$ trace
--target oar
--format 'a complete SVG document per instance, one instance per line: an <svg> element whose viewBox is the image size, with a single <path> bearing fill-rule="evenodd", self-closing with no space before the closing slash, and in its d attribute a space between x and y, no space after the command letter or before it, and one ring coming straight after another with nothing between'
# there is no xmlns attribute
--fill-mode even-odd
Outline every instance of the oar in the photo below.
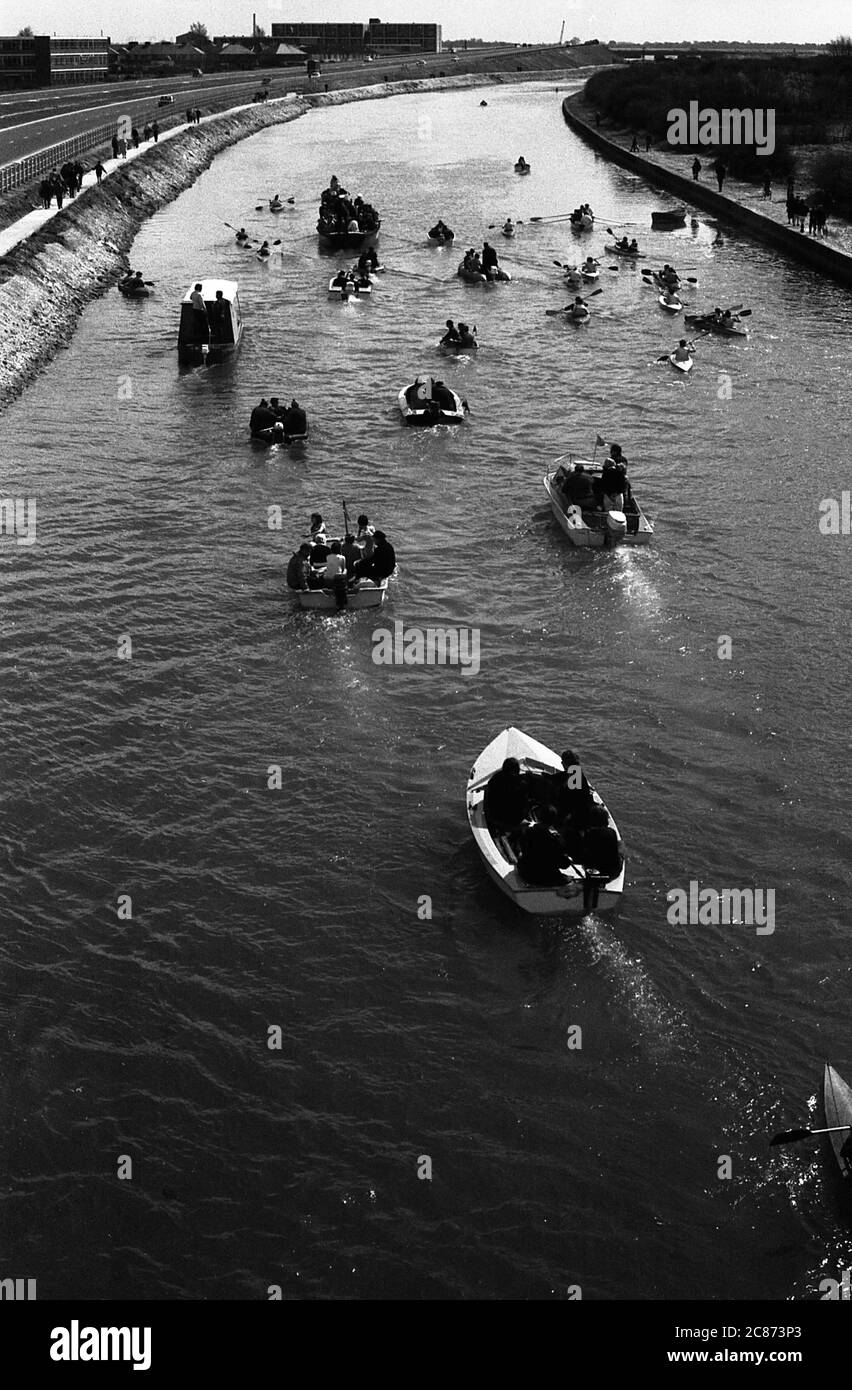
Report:
<svg viewBox="0 0 852 1390"><path fill-rule="evenodd" d="M769 1140L769 1146L776 1146L799 1141L811 1137L823 1134L849 1130L852 1126L849 1124L819 1129L802 1128L778 1133Z"/></svg>
<svg viewBox="0 0 852 1390"><path fill-rule="evenodd" d="M545 311L547 316L558 316L566 313L570 313L574 306L572 304L560 309L550 309ZM601 293L603 293L603 289L601 288L591 292L590 292L587 298L595 297Z"/></svg>
<svg viewBox="0 0 852 1390"><path fill-rule="evenodd" d="M343 507L345 528L344 535L350 534L350 530L348 520L347 505L346 507L345 497L342 500Z"/></svg>

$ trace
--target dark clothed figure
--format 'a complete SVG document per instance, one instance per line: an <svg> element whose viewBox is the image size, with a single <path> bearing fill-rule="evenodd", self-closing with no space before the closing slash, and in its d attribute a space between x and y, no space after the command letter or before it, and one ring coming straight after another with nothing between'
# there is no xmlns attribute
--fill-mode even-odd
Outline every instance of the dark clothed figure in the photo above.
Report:
<svg viewBox="0 0 852 1390"><path fill-rule="evenodd" d="M486 242L483 247L481 259L482 270L487 273L497 269L498 265L498 259L496 251Z"/></svg>
<svg viewBox="0 0 852 1390"><path fill-rule="evenodd" d="M211 339L220 342L230 341L230 306L224 299L222 290L216 292L216 297L210 308L209 315Z"/></svg>
<svg viewBox="0 0 852 1390"><path fill-rule="evenodd" d="M287 436L298 436L307 433L307 420L306 413L295 400L291 400L290 407L284 412L283 419L284 431Z"/></svg>
<svg viewBox="0 0 852 1390"><path fill-rule="evenodd" d="M271 428L275 423L277 417L266 400L262 399L259 405L252 410L250 420L250 431L253 436L259 436L264 429Z"/></svg>
<svg viewBox="0 0 852 1390"><path fill-rule="evenodd" d="M396 558L394 548L382 531L376 531L374 536L375 544L370 577L377 582L389 577L393 572L396 566Z"/></svg>
<svg viewBox="0 0 852 1390"><path fill-rule="evenodd" d="M41 199L43 209L48 209L51 204L53 191L49 179L45 178L39 183L39 195Z"/></svg>
<svg viewBox="0 0 852 1390"><path fill-rule="evenodd" d="M451 390L441 381L435 381L433 385L432 398L435 403L442 411L455 413L457 406L455 398Z"/></svg>
<svg viewBox="0 0 852 1390"><path fill-rule="evenodd" d="M287 568L286 581L289 588L295 590L307 590L309 586L310 572L310 546L304 542L291 557Z"/></svg>
<svg viewBox="0 0 852 1390"><path fill-rule="evenodd" d="M528 884L542 886L558 886L566 882L561 870L567 866L568 857L558 834L550 825L535 823L524 831L517 865L520 876Z"/></svg>
<svg viewBox="0 0 852 1390"><path fill-rule="evenodd" d="M311 548L310 559L313 566L325 565L330 553L330 548L323 535L317 535L314 539Z"/></svg>
<svg viewBox="0 0 852 1390"><path fill-rule="evenodd" d="M507 758L500 769L493 773L486 786L484 796L484 812L489 829L494 833L500 834L516 829L526 818L528 811L528 798L518 759Z"/></svg>
<svg viewBox="0 0 852 1390"><path fill-rule="evenodd" d="M103 165L99 158L94 169L97 183L100 184L102 180L105 170Z"/></svg>
<svg viewBox="0 0 852 1390"><path fill-rule="evenodd" d="M134 147L138 150L140 142L140 135L138 129L134 126L131 132L131 137Z"/></svg>
<svg viewBox="0 0 852 1390"><path fill-rule="evenodd" d="M719 158L714 163L714 170L716 174L719 192L721 193L727 172L727 167L724 162Z"/></svg>
<svg viewBox="0 0 852 1390"><path fill-rule="evenodd" d="M113 135L111 143L114 160L118 158L119 150L119 141L117 135Z"/></svg>
<svg viewBox="0 0 852 1390"><path fill-rule="evenodd" d="M591 508L594 503L594 492L590 475L581 466L573 472L568 474L563 485L563 492L570 502L584 508Z"/></svg>
<svg viewBox="0 0 852 1390"><path fill-rule="evenodd" d="M702 166L700 161L697 157L693 160L692 167L692 175L694 180L698 181Z"/></svg>
<svg viewBox="0 0 852 1390"><path fill-rule="evenodd" d="M158 141L159 133L159 126L156 120L151 124L151 129L155 143L159 142Z"/></svg>

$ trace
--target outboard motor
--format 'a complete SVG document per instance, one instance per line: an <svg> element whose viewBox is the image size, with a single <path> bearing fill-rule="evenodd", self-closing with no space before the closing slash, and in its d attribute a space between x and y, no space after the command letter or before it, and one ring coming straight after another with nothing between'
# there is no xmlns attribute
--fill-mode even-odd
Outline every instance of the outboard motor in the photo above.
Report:
<svg viewBox="0 0 852 1390"><path fill-rule="evenodd" d="M611 546L623 539L627 531L627 518L623 512L613 510L606 513L606 543Z"/></svg>

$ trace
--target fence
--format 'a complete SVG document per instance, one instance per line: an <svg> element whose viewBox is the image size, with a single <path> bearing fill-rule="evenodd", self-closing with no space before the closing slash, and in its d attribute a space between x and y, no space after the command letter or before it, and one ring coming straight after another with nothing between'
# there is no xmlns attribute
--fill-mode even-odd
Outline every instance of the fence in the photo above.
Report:
<svg viewBox="0 0 852 1390"><path fill-rule="evenodd" d="M117 129L117 121L85 132L0 168L0 194L30 182L76 155L96 146L109 143Z"/></svg>

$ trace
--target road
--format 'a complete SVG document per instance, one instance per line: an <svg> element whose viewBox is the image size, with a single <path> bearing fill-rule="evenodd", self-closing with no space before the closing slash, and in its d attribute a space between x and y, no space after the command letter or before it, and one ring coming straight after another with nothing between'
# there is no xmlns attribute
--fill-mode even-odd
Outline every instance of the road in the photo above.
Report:
<svg viewBox="0 0 852 1390"><path fill-rule="evenodd" d="M302 66L289 70L274 68L243 73L151 79L76 87L64 90L46 89L0 94L0 164L9 163L126 114L139 129L156 118L163 125L174 123L188 105L201 107L205 113L249 101L264 79L270 78L270 96L310 89ZM323 64L322 76L312 90L322 90L326 81L334 89L351 76L375 74L376 79L435 75L439 71L469 71L473 59L516 51L517 45L482 52L425 54L420 58L381 57L369 63L358 60ZM159 107L157 100L164 94L175 95L174 106Z"/></svg>

